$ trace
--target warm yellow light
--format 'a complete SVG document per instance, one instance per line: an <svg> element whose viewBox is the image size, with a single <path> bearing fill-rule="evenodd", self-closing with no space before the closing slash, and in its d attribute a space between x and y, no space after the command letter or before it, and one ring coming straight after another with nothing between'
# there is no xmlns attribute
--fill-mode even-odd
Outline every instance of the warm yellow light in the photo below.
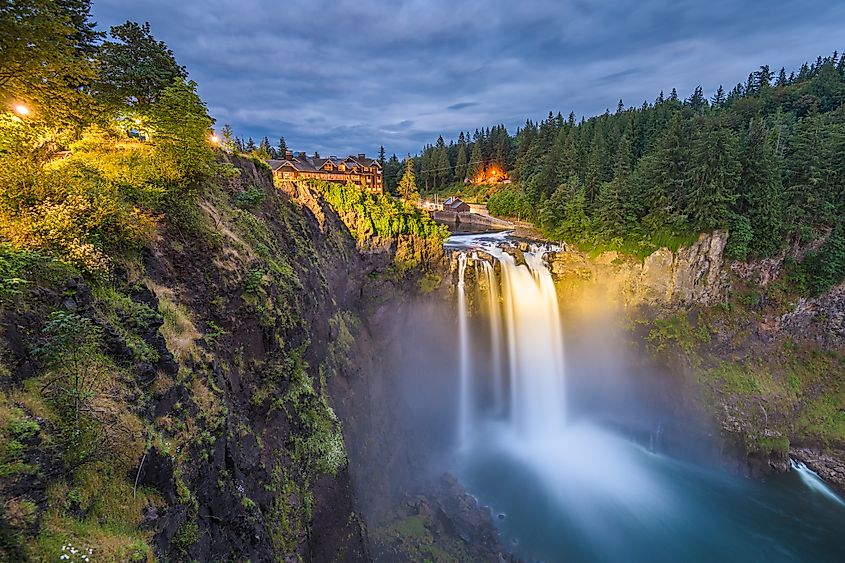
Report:
<svg viewBox="0 0 845 563"><path fill-rule="evenodd" d="M214 144L219 144L220 142L220 138L216 135L212 134L210 137L210 141Z"/></svg>
<svg viewBox="0 0 845 563"><path fill-rule="evenodd" d="M26 105L22 104L16 104L13 109L17 114L21 116L25 116L29 115L30 111L30 110Z"/></svg>

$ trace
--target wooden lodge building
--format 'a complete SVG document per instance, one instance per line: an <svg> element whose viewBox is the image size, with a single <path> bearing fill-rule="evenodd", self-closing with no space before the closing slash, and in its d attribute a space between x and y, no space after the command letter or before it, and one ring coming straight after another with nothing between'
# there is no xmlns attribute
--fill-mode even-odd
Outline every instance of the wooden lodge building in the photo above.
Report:
<svg viewBox="0 0 845 563"><path fill-rule="evenodd" d="M312 178L325 181L343 183L351 182L373 194L383 194L383 179L381 166L378 160L372 159L361 153L356 156L351 155L342 160L333 155L327 158L309 157L303 152L295 154L287 150L284 159L268 161L275 179L282 181L291 181Z"/></svg>

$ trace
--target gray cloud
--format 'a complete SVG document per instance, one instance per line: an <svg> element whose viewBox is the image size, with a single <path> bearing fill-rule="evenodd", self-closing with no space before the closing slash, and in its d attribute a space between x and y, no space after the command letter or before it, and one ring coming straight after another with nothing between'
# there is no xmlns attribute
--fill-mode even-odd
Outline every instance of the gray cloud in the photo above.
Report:
<svg viewBox="0 0 845 563"><path fill-rule="evenodd" d="M479 105L478 102L460 102L447 106L446 110L455 111L464 109Z"/></svg>
<svg viewBox="0 0 845 563"><path fill-rule="evenodd" d="M617 0L453 1L439 0L292 0L282 3L266 0L145 0L128 3L123 0L94 0L94 14L102 28L127 20L150 21L154 34L172 48L181 64L186 65L218 123L230 123L241 136L285 138L293 148L331 154L376 150L380 144L402 156L441 135L453 138L459 131L503 123L513 130L527 118L542 118L550 110L590 115L614 108L621 97L627 105L637 105L675 87L685 97L700 83L707 93L742 80L761 63L790 68L844 46L840 23L845 15L845 4L820 0L715 0L705 3L692 0L644 0L634 3Z"/></svg>

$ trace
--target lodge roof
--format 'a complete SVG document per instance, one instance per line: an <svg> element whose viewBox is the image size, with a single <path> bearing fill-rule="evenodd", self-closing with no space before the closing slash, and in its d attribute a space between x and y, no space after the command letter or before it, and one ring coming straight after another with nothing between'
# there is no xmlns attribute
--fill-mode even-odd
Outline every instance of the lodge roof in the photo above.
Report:
<svg viewBox="0 0 845 563"><path fill-rule="evenodd" d="M378 160L366 157L361 155L355 156L351 155L343 159L332 156L327 158L307 157L303 158L300 154L287 159L280 160L276 159L266 161L273 171L275 171L287 165L301 172L318 172L327 162L331 162L336 168L341 164L345 164L349 169L356 165L366 167L382 167Z"/></svg>

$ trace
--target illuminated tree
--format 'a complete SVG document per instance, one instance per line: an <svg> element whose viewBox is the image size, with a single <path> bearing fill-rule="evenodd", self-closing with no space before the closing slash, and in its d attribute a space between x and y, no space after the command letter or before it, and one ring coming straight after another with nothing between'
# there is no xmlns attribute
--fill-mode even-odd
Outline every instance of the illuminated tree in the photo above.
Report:
<svg viewBox="0 0 845 563"><path fill-rule="evenodd" d="M0 100L6 103L12 102L25 104L31 110L26 122L32 127L42 126L49 129L71 129L70 134L77 132L93 117L94 100L85 87L94 80L96 74L93 59L79 55L90 47L95 35L88 20L87 2L69 0L58 2L47 0L11 0L3 3L0 13Z"/></svg>
<svg viewBox="0 0 845 563"><path fill-rule="evenodd" d="M419 193L414 172L414 162L412 158L406 158L404 173L398 185L397 190L401 198L407 201L411 202L419 200Z"/></svg>
<svg viewBox="0 0 845 563"><path fill-rule="evenodd" d="M128 21L124 24L110 28L111 41L104 42L99 49L100 75L97 87L102 97L118 106L129 105L143 109L155 103L162 91L172 85L175 79L187 79L187 73L184 67L178 65L172 52L164 42L156 40L152 35L149 24L140 25L135 22Z"/></svg>

